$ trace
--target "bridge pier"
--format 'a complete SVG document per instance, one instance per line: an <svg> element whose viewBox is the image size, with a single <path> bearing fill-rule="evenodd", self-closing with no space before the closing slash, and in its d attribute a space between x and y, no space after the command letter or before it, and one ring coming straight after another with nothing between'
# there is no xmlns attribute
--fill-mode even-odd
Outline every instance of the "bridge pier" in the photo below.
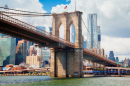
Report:
<svg viewBox="0 0 130 86"><path fill-rule="evenodd" d="M66 46L65 49L51 49L51 69L50 71L51 75L49 76L54 77L82 77L83 73L82 70L83 72L83 51L82 34L82 12L77 11L69 13L68 12L57 14L52 14L53 18L53 29L52 34L58 37L59 37L59 29L62 23L64 27L64 40L58 39L61 40L63 44L67 41L70 42L70 30L71 24L74 24L75 28L75 41L74 45L75 45L74 47L70 46L73 44L71 43L69 43L69 46Z"/></svg>
<svg viewBox="0 0 130 86"><path fill-rule="evenodd" d="M65 50L59 50L51 49L51 65L50 76L53 77L83 77L83 50L81 49Z"/></svg>

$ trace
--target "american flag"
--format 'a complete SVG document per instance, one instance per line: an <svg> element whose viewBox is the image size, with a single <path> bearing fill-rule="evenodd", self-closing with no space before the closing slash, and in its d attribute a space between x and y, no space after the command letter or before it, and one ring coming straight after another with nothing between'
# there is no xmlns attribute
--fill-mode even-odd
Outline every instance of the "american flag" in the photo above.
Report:
<svg viewBox="0 0 130 86"><path fill-rule="evenodd" d="M68 7L66 6L63 8L66 9Z"/></svg>

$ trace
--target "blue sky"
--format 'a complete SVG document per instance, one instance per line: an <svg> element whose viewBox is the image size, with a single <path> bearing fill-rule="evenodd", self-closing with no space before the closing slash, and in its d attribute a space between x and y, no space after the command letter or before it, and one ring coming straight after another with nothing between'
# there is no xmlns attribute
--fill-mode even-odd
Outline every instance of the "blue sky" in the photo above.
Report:
<svg viewBox="0 0 130 86"><path fill-rule="evenodd" d="M51 13L51 11L52 7L56 7L54 6L64 4L69 4L70 2L71 1L63 0L39 0L42 5L43 3L43 9L47 11L47 13Z"/></svg>

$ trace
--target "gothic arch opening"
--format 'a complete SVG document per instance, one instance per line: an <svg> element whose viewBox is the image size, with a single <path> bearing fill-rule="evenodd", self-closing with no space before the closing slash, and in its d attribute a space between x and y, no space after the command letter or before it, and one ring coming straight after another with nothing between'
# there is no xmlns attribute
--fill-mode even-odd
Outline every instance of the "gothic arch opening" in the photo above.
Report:
<svg viewBox="0 0 130 86"><path fill-rule="evenodd" d="M64 27L62 23L61 23L59 27L59 37L63 39L64 39Z"/></svg>
<svg viewBox="0 0 130 86"><path fill-rule="evenodd" d="M71 22L70 27L70 42L75 44L75 24L74 26L73 22Z"/></svg>

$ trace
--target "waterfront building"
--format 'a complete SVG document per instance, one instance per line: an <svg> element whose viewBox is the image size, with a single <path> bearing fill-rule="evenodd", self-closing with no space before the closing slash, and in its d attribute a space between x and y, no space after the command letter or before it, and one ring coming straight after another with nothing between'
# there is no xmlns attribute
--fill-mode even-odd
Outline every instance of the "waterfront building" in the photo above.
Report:
<svg viewBox="0 0 130 86"><path fill-rule="evenodd" d="M43 57L43 50L42 52L43 48L44 47L39 47L39 45L37 44L32 45L34 46L37 52L37 56L39 56Z"/></svg>
<svg viewBox="0 0 130 86"><path fill-rule="evenodd" d="M16 38L7 36L1 36L0 39L0 66L6 66L8 64L15 64L15 54L16 42Z"/></svg>
<svg viewBox="0 0 130 86"><path fill-rule="evenodd" d="M115 59L113 51L110 51L110 53L108 59L113 60L111 61L115 61Z"/></svg>
<svg viewBox="0 0 130 86"><path fill-rule="evenodd" d="M122 61L118 63L122 66L124 66L124 61L122 59Z"/></svg>
<svg viewBox="0 0 130 86"><path fill-rule="evenodd" d="M37 54L37 50L34 49L34 47L30 47L30 49L28 49L28 56L32 56L32 55L36 56Z"/></svg>
<svg viewBox="0 0 130 86"><path fill-rule="evenodd" d="M119 59L120 58L116 57L116 63L119 64Z"/></svg>
<svg viewBox="0 0 130 86"><path fill-rule="evenodd" d="M128 66L130 66L130 61L129 59Z"/></svg>
<svg viewBox="0 0 130 86"><path fill-rule="evenodd" d="M123 66L125 67L129 66L129 57L127 60L125 57L124 64Z"/></svg>
<svg viewBox="0 0 130 86"><path fill-rule="evenodd" d="M23 62L26 62L27 50L27 41L23 40L19 40L21 41L18 41L18 43L16 47L16 60L15 64L18 65Z"/></svg>
<svg viewBox="0 0 130 86"><path fill-rule="evenodd" d="M35 65L40 66L41 66L43 59L41 56L34 56L34 54L31 56L27 56L26 59L26 63L27 63L31 66Z"/></svg>

